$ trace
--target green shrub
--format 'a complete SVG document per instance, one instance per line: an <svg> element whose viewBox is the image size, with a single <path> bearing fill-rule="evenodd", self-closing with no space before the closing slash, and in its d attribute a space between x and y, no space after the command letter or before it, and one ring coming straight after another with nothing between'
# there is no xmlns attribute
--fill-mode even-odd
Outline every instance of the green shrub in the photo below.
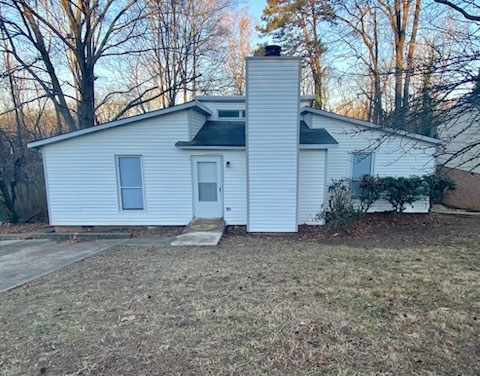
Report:
<svg viewBox="0 0 480 376"><path fill-rule="evenodd" d="M359 202L359 207L362 212L366 213L374 203L380 198L382 193L384 189L384 185L382 179L377 176L365 175L360 182L360 194L358 198Z"/></svg>
<svg viewBox="0 0 480 376"><path fill-rule="evenodd" d="M450 178L436 174L428 175L423 176L423 179L426 184L426 188L427 188L431 203L441 203L443 199L445 192L455 190L455 184Z"/></svg>
<svg viewBox="0 0 480 376"><path fill-rule="evenodd" d="M352 191L351 184L351 179L341 179L339 180L332 180L332 184L328 188L328 205L327 209L317 215L317 219L325 219L327 226L331 228L337 228L345 226L359 220L362 216L362 212L356 203L357 199Z"/></svg>
<svg viewBox="0 0 480 376"><path fill-rule="evenodd" d="M421 177L412 176L414 177L385 177L381 179L383 186L383 191L382 195L393 207L396 212L403 212L406 208L407 204L411 205L416 201L422 197L428 195L427 185Z"/></svg>

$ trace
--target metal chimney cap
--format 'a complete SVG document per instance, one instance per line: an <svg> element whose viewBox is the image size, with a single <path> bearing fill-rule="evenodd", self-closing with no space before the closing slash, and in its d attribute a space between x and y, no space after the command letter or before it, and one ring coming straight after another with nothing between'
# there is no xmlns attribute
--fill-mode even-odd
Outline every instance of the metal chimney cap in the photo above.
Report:
<svg viewBox="0 0 480 376"><path fill-rule="evenodd" d="M268 45L266 46L265 47L265 56L280 56L281 54L281 46L275 45Z"/></svg>

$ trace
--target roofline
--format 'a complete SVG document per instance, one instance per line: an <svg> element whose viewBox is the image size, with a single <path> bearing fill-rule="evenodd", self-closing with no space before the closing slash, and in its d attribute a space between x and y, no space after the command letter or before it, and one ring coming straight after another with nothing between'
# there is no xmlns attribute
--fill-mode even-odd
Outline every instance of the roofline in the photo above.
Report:
<svg viewBox="0 0 480 376"><path fill-rule="evenodd" d="M333 149L338 148L338 144L299 144L299 149L302 150L308 150L312 149L314 150Z"/></svg>
<svg viewBox="0 0 480 376"><path fill-rule="evenodd" d="M175 145L178 149L187 150L246 150L246 146L206 146L184 145ZM338 148L338 144L300 144L299 147L300 150L323 150L327 149Z"/></svg>
<svg viewBox="0 0 480 376"><path fill-rule="evenodd" d="M304 107L300 109L300 114L304 114L305 112L309 112L315 114L322 115L333 119L350 122L351 123L369 128L399 135L434 144L440 144L443 142L435 138L422 135L410 132L403 130L379 125L360 120L345 116L332 113L327 111L316 109L309 107Z"/></svg>
<svg viewBox="0 0 480 376"><path fill-rule="evenodd" d="M213 146L204 145L200 146L190 145L175 145L178 149L187 150L246 150L246 146L223 146L219 145Z"/></svg>
<svg viewBox="0 0 480 376"><path fill-rule="evenodd" d="M245 101L246 100L246 96L242 95L234 95L230 96L196 96L196 100L202 102L227 102L231 103L238 102L240 103Z"/></svg>
<svg viewBox="0 0 480 376"><path fill-rule="evenodd" d="M246 60L292 60L303 60L303 57L299 56L281 56L273 55L270 55L266 56L252 56L246 57Z"/></svg>
<svg viewBox="0 0 480 376"><path fill-rule="evenodd" d="M203 96L196 96L196 100L200 102L214 102L235 103L241 103L246 101L246 96L244 95L219 96L210 96L207 95ZM315 95L301 95L300 97L300 101L311 101L316 99Z"/></svg>
<svg viewBox="0 0 480 376"><path fill-rule="evenodd" d="M153 111L143 114L137 115L123 119L105 123L97 126L78 130L43 139L31 142L27 144L27 148L35 148L81 136L92 133L112 128L129 124L163 115L189 109L193 109L205 115L213 115L210 109L198 101L193 101L167 108Z"/></svg>

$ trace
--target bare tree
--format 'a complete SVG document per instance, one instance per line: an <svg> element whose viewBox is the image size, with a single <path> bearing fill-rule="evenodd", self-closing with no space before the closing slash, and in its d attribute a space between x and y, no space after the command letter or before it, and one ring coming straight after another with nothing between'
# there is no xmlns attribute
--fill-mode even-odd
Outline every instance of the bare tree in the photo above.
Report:
<svg viewBox="0 0 480 376"><path fill-rule="evenodd" d="M383 121L383 108L382 104L384 88L382 84L384 77L382 70L380 51L381 47L379 38L380 30L378 15L379 10L377 6L373 6L371 1L353 0L352 3L343 3L343 12L345 16L337 13L337 18L349 27L356 36L360 37L366 49L366 54L360 52L349 43L351 50L354 50L357 58L361 60L368 69L368 73L371 83L371 89L367 96L371 104L368 111L368 115L366 120L379 124Z"/></svg>
<svg viewBox="0 0 480 376"><path fill-rule="evenodd" d="M480 22L480 7L479 3L473 0L461 0L456 2L447 0L433 0L437 3L446 5L451 8L460 13L464 17L468 20ZM476 12L478 14L473 14Z"/></svg>
<svg viewBox="0 0 480 376"><path fill-rule="evenodd" d="M29 74L31 78L38 82L52 103L69 130L89 127L95 125L95 70L102 58L123 55L132 52L133 40L142 35L142 31L138 29L139 21L143 16L143 9L133 0L118 1L110 0L5 0L2 5L2 12L0 18L0 27L7 42L4 47ZM67 65L69 70L65 72Z"/></svg>
<svg viewBox="0 0 480 376"><path fill-rule="evenodd" d="M228 48L225 61L227 77L233 82L234 94L243 95L245 91L246 77L245 78L246 62L246 57L252 55L253 51L252 44L253 46L254 21L248 12L248 7L243 7L240 11L236 11L231 12L226 20L226 24L229 31L227 38L227 44Z"/></svg>

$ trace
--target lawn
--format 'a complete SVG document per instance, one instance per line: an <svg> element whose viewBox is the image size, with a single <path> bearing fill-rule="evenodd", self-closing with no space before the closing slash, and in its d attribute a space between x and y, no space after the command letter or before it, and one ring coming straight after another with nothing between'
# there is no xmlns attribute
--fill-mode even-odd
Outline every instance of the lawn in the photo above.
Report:
<svg viewBox="0 0 480 376"><path fill-rule="evenodd" d="M150 248L118 247L63 269L27 285L0 295L0 374L9 375L243 375L354 375L359 374L382 375L480 375L480 322L480 238L472 237L458 244L388 248L359 246L327 245L291 237L260 237L230 234L215 248Z"/></svg>

